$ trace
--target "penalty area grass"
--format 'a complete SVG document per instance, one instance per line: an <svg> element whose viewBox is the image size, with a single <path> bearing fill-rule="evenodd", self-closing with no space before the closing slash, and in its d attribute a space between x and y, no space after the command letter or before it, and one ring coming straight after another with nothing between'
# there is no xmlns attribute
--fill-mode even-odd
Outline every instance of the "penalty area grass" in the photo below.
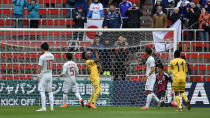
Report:
<svg viewBox="0 0 210 118"><path fill-rule="evenodd" d="M123 107L125 106L119 107L111 107L113 106L105 107L97 107L97 109L91 109L84 107L85 108L79 107L69 107L65 108L55 107L53 112L50 111L48 106L46 112L36 112L35 110L39 109L41 107L35 106L0 106L0 118L206 118L210 117L210 108L204 108L192 107L191 111L188 111L185 107L184 111L180 112L176 112L176 108L167 107L163 107L159 109L155 107L150 108L150 110L140 110L139 107Z"/></svg>

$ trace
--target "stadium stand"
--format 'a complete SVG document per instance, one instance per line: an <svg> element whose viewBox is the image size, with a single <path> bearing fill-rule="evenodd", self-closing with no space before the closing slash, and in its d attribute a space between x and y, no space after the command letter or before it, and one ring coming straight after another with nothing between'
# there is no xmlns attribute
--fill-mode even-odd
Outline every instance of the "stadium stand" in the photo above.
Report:
<svg viewBox="0 0 210 118"><path fill-rule="evenodd" d="M2 80L31 80L31 74L35 74L37 70L37 64L39 55L40 57L39 48L40 44L46 40L45 37L52 37L53 42L48 41L50 46L52 49L56 59L55 65L54 63L53 68L53 74L59 74L62 68L62 64L64 61L64 54L68 46L67 40L68 40L72 37L72 33L58 32L51 33L47 32L19 32L18 34L15 32L0 32L0 36L5 38L0 43L0 49L1 70ZM185 56L187 60L190 64L190 66L193 71L191 77L189 81L210 81L210 41L199 41L199 35L196 40L192 41L183 41L179 43L179 48L183 51L182 55L186 55ZM39 0L40 8L39 13L43 18L39 19L39 28L66 28L67 25L71 25L71 28L74 24L72 18L68 19L66 17L66 9L62 8L66 1L67 0ZM12 0L0 0L0 27L8 28L12 28L12 15L13 13ZM137 63L131 63L128 68L127 76L129 80L136 81L141 81L146 67ZM151 0L147 0L145 4L143 11L144 17L142 17L142 27L150 27L151 22L152 20L150 15L151 15L152 4ZM79 52L74 52L74 59L79 63L78 65L81 74L86 74L88 73L86 65L81 61L81 52L77 51ZM167 52L158 54L158 55L164 63L164 68L167 69L169 55ZM45 8L45 3L55 3L56 8ZM89 42L80 41L82 42L78 42L81 47L85 46L89 46L92 44ZM183 40L189 34L185 33L189 29L184 29L183 32ZM24 23L25 27L28 27L29 23L27 18L24 18ZM189 50L184 50L185 45L190 45ZM56 37L58 37L63 41L59 42L56 42ZM28 15L28 10L25 9L24 13ZM143 56L143 52L139 52L139 56ZM22 36L22 39L15 38L18 36ZM35 40L30 38L35 37ZM16 40L14 41L10 39Z"/></svg>

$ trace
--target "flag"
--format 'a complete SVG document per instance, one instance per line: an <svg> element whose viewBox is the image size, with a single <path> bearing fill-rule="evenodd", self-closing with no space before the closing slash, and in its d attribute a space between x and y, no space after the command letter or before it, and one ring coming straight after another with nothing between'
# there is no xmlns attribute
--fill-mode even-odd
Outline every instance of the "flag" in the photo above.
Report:
<svg viewBox="0 0 210 118"><path fill-rule="evenodd" d="M87 20L87 23L84 24L84 28L88 29L92 28L97 29L102 28L102 26L103 20ZM85 32L84 39L86 41L93 41L96 34L98 35L102 35L101 34L100 32Z"/></svg>
<svg viewBox="0 0 210 118"><path fill-rule="evenodd" d="M153 38L155 46L156 52L165 51L165 50L173 48L173 43L168 42L171 41L175 40L174 39L174 32L172 31L168 31L170 32L153 32ZM181 40L181 21L180 19L176 21L170 28L176 28L177 30L177 41L180 42Z"/></svg>

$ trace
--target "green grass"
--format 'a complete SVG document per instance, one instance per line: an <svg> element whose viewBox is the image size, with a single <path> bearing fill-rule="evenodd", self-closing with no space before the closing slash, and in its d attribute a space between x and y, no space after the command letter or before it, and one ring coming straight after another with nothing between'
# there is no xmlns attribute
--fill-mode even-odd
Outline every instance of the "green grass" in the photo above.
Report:
<svg viewBox="0 0 210 118"><path fill-rule="evenodd" d="M151 108L150 110L144 111L140 110L139 107L98 107L98 109L91 109L79 107L73 107L63 108L55 107L55 108L54 112L50 112L48 107L47 112L36 112L35 110L39 109L41 107L25 107L21 106L21 107L16 106L12 107L2 106L0 108L0 118L209 118L210 116L210 108L192 108L191 112L186 109L185 108L183 112L175 112L176 108L160 108L159 110L156 108Z"/></svg>

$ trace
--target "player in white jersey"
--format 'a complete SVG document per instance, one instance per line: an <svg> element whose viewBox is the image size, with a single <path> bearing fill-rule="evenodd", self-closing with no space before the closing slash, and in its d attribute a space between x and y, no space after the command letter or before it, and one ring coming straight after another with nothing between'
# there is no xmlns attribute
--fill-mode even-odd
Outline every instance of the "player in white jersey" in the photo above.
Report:
<svg viewBox="0 0 210 118"><path fill-rule="evenodd" d="M89 11L87 15L88 18L90 18L92 14L92 20L93 19L99 19L104 17L103 5L102 4L99 0L93 0L93 1L90 6Z"/></svg>
<svg viewBox="0 0 210 118"><path fill-rule="evenodd" d="M43 54L41 55L39 59L37 80L38 84L38 89L40 93L41 97L42 108L38 110L35 111L46 111L46 97L45 92L48 92L49 96L50 110L53 111L54 99L52 88L52 67L54 59L54 57L49 51L48 53L49 47L48 42L47 44L46 42L41 45L41 50Z"/></svg>
<svg viewBox="0 0 210 118"><path fill-rule="evenodd" d="M70 61L72 60L72 54L70 53L66 53L66 58L67 62L65 64L64 62L63 69L63 73L62 71L61 76L64 76L65 78L63 85L63 90L62 88L63 94L63 105L60 106L63 107L67 107L68 105L67 100L68 102L68 95L67 95L69 91L70 88L72 91L72 93L74 93L76 97L80 100L80 104L83 108L84 107L84 103L79 93L79 88L78 90L77 83L75 77L79 72L79 70L76 63L74 61Z"/></svg>
<svg viewBox="0 0 210 118"><path fill-rule="evenodd" d="M155 61L153 57L151 56L152 52L152 49L148 47L148 48L145 49L145 55L147 59L146 64L146 73L145 78L144 78L146 82L145 87L145 93L147 94L146 105L146 106L139 108L143 110L148 110L149 108L150 103L153 97L158 103L158 107L160 105L161 101L162 100L159 100L153 92L153 88L156 80L155 69Z"/></svg>

